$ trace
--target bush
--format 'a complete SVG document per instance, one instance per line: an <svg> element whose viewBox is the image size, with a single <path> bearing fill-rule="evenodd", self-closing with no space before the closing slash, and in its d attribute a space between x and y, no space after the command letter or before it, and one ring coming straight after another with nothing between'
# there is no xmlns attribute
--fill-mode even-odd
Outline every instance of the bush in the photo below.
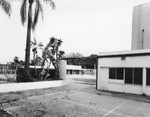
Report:
<svg viewBox="0 0 150 117"><path fill-rule="evenodd" d="M24 72L24 68L18 68L17 71L17 78L16 76L17 82L25 82L40 81L41 80L40 75L41 70L42 72L42 68L36 68L38 69L32 68L30 68L30 76L26 76L28 75ZM54 69L50 69L48 73L51 75L49 76L48 76L46 80L57 80L55 79L56 77L56 70ZM47 72L47 69L46 70Z"/></svg>

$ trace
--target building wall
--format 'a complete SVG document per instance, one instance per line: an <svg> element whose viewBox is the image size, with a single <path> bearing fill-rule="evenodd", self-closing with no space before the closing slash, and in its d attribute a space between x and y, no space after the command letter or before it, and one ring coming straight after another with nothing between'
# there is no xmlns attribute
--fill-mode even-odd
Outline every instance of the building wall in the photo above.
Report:
<svg viewBox="0 0 150 117"><path fill-rule="evenodd" d="M150 48L150 3L146 3L138 6L136 6L133 8L133 12L132 27L132 50L142 49L146 49Z"/></svg>
<svg viewBox="0 0 150 117"><path fill-rule="evenodd" d="M128 57L125 57L123 60L122 57L113 57L99 58L98 61L98 66L97 73L98 71L97 78L97 89L107 90L112 91L123 92L127 93L142 94L150 95L150 85L146 85L146 68L150 68L150 56L132 56ZM142 74L143 82L142 80L142 85L131 84L127 84L125 83L125 79L121 80L117 80L109 79L109 68L142 68L143 76Z"/></svg>

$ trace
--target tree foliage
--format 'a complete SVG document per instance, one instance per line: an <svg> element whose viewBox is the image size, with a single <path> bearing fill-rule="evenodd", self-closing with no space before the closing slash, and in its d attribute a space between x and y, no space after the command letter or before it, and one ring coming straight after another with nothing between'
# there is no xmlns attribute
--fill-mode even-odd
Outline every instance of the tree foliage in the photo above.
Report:
<svg viewBox="0 0 150 117"><path fill-rule="evenodd" d="M73 58L84 57L81 53L75 52L73 53L71 53L67 55L64 56L68 58Z"/></svg>
<svg viewBox="0 0 150 117"><path fill-rule="evenodd" d="M84 68L94 69L96 67L97 59L97 55L93 54L88 57L82 57L70 58L72 57L68 58L67 59L67 64L74 65L80 65Z"/></svg>
<svg viewBox="0 0 150 117"><path fill-rule="evenodd" d="M11 5L8 1L4 0L0 0L0 6L9 17L11 14Z"/></svg>
<svg viewBox="0 0 150 117"><path fill-rule="evenodd" d="M26 45L25 60L25 68L24 73L25 71L24 75L26 75L26 78L29 78L27 79L32 80L30 76L30 67L29 69L30 61L30 51L31 35L31 30L34 31L37 23L38 22L39 14L41 13L43 19L43 8L40 0L23 0L22 3L20 11L21 19L22 24L24 25L26 22L27 21L28 21L27 24L28 22L27 27L27 36ZM55 7L55 5L53 1L51 0L42 0L46 3L50 3L49 4L52 8L53 10ZM35 3L35 6L33 10L33 8L32 5L33 7L33 3ZM36 52L36 47L34 51ZM28 11L26 10L28 9ZM33 12L34 9L34 13ZM28 5L28 8L27 7ZM28 16L27 14L28 13Z"/></svg>
<svg viewBox="0 0 150 117"><path fill-rule="evenodd" d="M33 63L36 67L37 63L38 63L42 62L41 63L42 70L40 76L42 80L46 78L43 78L44 75L45 77L48 76L44 74L48 74L48 72L50 68L51 64L53 65L56 71L57 72L58 72L59 65L58 63L60 58L63 57L63 56L65 52L61 50L59 50L60 47L62 43L62 40L60 39L54 38L56 37L51 37L50 40L46 46L44 48L44 45L40 43L40 44L37 45L41 45L39 46L41 47L37 46L36 47L34 46L38 44L37 43L37 42L35 39L36 44L34 43L32 41L31 43L33 55ZM38 54L38 49L42 49L42 55L41 58ZM45 70L45 65L47 65L46 68ZM58 75L57 78L58 80ZM59 73L55 73L57 74Z"/></svg>

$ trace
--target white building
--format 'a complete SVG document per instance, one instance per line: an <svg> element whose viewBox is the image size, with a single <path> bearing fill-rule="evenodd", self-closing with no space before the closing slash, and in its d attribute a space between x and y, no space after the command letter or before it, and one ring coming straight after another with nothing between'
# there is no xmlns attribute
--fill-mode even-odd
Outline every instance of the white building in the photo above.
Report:
<svg viewBox="0 0 150 117"><path fill-rule="evenodd" d="M67 76L66 77L70 79L71 78L76 78L83 79L81 78L86 79L96 79L96 69L85 69L78 65L69 65L65 66L68 68L66 68L67 72Z"/></svg>
<svg viewBox="0 0 150 117"><path fill-rule="evenodd" d="M98 57L97 68L97 84L96 88L99 89L113 91L138 94L143 94L150 95L150 50L133 50L131 51L125 51L106 53L100 53Z"/></svg>
<svg viewBox="0 0 150 117"><path fill-rule="evenodd" d="M132 50L143 49L150 49L150 3L144 3L146 4L142 4L134 7L133 10L132 28Z"/></svg>
<svg viewBox="0 0 150 117"><path fill-rule="evenodd" d="M100 53L98 57L97 66L97 83L96 88L99 89L113 91L129 93L140 94L150 95L150 3L144 3L146 4L139 5L134 7L133 10L132 33L132 50L130 51L125 51L105 53Z"/></svg>

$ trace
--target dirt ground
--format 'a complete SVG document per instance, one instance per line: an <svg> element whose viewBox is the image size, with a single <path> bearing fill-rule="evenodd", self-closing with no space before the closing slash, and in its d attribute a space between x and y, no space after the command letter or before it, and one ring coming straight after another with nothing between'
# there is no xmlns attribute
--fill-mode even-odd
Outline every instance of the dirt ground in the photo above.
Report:
<svg viewBox="0 0 150 117"><path fill-rule="evenodd" d="M95 83L85 80L72 80L70 84L69 85L60 87L45 89L32 90L15 92L5 93L1 93L0 96L0 117L150 117L150 97L142 96L138 95L126 94L110 92L97 90L95 88Z"/></svg>

